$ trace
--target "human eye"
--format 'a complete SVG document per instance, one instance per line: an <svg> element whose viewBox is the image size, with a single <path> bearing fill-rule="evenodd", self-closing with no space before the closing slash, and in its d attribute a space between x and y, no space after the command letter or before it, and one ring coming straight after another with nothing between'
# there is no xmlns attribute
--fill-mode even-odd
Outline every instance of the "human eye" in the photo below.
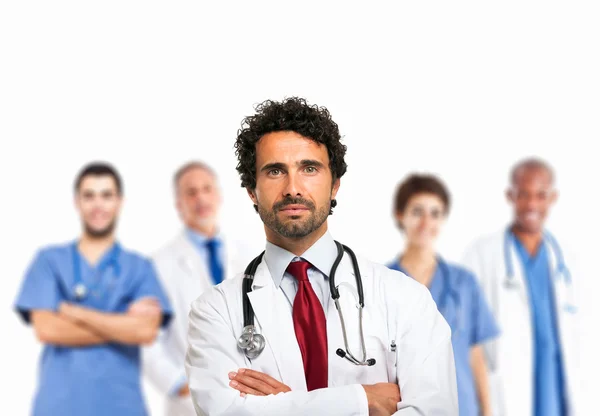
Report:
<svg viewBox="0 0 600 416"><path fill-rule="evenodd" d="M413 209L412 207L411 214L414 216L419 216L419 217L423 215L424 214L424 210L420 207L414 207Z"/></svg>

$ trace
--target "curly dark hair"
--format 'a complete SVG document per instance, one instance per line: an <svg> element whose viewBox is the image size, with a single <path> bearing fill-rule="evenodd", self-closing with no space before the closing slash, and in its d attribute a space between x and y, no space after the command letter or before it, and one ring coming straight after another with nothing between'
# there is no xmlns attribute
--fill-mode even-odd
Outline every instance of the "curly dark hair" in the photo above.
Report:
<svg viewBox="0 0 600 416"><path fill-rule="evenodd" d="M337 124L333 121L329 112L326 108L308 104L305 99L296 97L285 98L282 102L267 100L255 106L256 114L245 118L242 122L235 144L236 154L238 158L237 170L240 175L242 187L256 189L256 144L265 134L280 131L292 131L326 146L330 160L329 165L334 181L343 176L347 168L344 158L347 147L340 142L341 138Z"/></svg>
<svg viewBox="0 0 600 416"><path fill-rule="evenodd" d="M437 176L429 174L411 174L398 185L394 199L394 213L403 213L407 206L410 199L414 196L422 193L433 194L440 198L444 205L444 209L447 215L450 209L451 199L450 194L445 184Z"/></svg>

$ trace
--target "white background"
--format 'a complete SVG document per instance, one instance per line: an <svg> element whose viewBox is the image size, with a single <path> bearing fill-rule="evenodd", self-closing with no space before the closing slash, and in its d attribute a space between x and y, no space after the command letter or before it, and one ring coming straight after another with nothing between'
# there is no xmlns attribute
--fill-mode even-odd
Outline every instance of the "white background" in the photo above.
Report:
<svg viewBox="0 0 600 416"><path fill-rule="evenodd" d="M414 170L439 173L452 191L453 208L438 250L449 259L458 260L469 241L481 233L497 230L508 221L510 212L503 196L510 165L522 156L543 156L557 169L560 198L550 217L549 226L578 257L576 279L583 297L581 317L584 322L583 362L589 393L599 367L597 242L599 209L597 148L600 107L600 12L597 2L423 2L394 6L365 1L362 5L311 3L228 3L212 9L194 2L35 2L3 1L0 7L0 174L2 196L0 207L0 298L3 333L1 351L2 414L26 415L35 386L39 347L30 331L11 310L23 273L36 249L45 244L71 240L80 229L72 204L72 182L79 167L93 159L111 160L120 170L125 180L126 203L120 223L119 238L129 247L150 254L179 230L170 187L171 175L179 164L195 157L211 163L220 174L225 198L223 217L226 228L235 230L259 248L263 241L262 226L236 176L233 143L241 118L252 113L254 103L296 94L330 109L348 145L348 169L338 196L339 205L329 224L334 236L375 261L388 262L402 246L390 214L395 183ZM150 389L147 399L153 410L160 408L160 398ZM585 409L595 409L590 393Z"/></svg>

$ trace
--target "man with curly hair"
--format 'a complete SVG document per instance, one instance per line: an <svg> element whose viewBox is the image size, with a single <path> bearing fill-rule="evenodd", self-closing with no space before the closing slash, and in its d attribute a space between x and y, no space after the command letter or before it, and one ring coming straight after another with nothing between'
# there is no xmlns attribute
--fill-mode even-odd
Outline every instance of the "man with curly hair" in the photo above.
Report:
<svg viewBox="0 0 600 416"><path fill-rule="evenodd" d="M327 220L336 204L335 198L347 166L344 160L346 148L340 141L339 129L326 108L307 104L305 100L293 97L280 102L267 101L256 107L256 114L244 119L235 144L241 181L264 225L267 243L247 296L253 311L258 332L267 340L261 355L248 357L237 344L244 327L242 276L224 282L203 294L191 306L186 367L191 394L197 413L204 415L321 415L458 415L456 379L449 327L439 312L427 289L402 273L359 257L357 261L364 295L363 326L356 308L359 292L350 254L345 254L337 268L338 246L328 231ZM339 290L344 322L339 319L336 304L331 298L330 277L336 266L335 287Z"/></svg>

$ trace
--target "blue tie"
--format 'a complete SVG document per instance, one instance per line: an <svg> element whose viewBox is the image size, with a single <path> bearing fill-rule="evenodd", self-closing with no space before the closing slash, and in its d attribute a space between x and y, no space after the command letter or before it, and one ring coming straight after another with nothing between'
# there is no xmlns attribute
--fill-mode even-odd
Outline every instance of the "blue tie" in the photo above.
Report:
<svg viewBox="0 0 600 416"><path fill-rule="evenodd" d="M219 242L215 239L209 239L206 244L209 254L209 261L210 271L214 284L217 285L223 281L223 269L218 254L218 250Z"/></svg>

